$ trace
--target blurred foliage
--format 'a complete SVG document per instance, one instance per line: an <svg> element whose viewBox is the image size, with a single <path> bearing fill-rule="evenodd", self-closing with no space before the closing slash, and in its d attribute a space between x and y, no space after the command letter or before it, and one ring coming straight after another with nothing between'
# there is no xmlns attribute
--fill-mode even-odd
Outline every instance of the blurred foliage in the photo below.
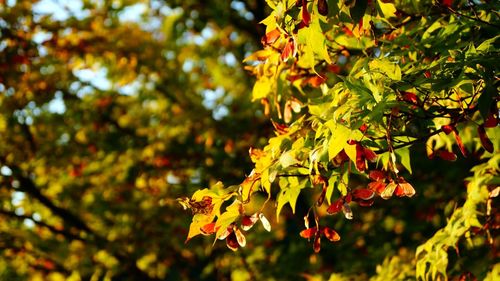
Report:
<svg viewBox="0 0 500 281"><path fill-rule="evenodd" d="M498 258L495 248L499 245L493 229L498 223L492 195L480 191L486 168L498 169L492 160L480 170L482 149L478 137L467 127L458 127L466 145L477 154L450 164L440 159L427 160L425 145L411 146L412 175L400 168L418 192L414 198L384 201L377 198L369 210L353 205L354 220L348 221L332 216L322 218L323 222L340 232L342 240L334 244L323 243L321 252L316 254L299 234L303 228L303 218L317 190L298 196L294 215L289 207L282 208L278 223L274 185L271 199L264 193L254 193L245 207L249 214L259 211L264 202L269 202L262 211L270 224L256 224L246 235L246 247L234 252L206 237L197 237L184 244L189 232L190 215L176 199L208 186L216 187L197 197L201 203L207 194L231 194L251 172L254 165L247 152L250 147L265 147L273 133L273 126L298 120L290 111L300 101L303 114L307 100L303 95L286 104L293 91L304 91L315 97L321 96L314 74L305 71L308 81L297 90L285 82L287 94L278 102L289 112L282 114L251 101L263 97L241 62L261 48L261 37L270 31L258 23L272 13L286 13L276 9L276 1L250 0L246 1L80 0L0 0L0 280L298 280L414 280L417 268L416 248L428 239L427 247L444 251L448 258L448 275L456 279L474 276L496 280L499 269L491 266ZM447 220L468 211L469 197L483 202L486 196L490 207L488 216L480 213L472 235L468 228L456 238L456 245L442 245L432 242L451 223ZM436 7L422 1L396 1L398 14L415 14L415 21ZM347 64L336 70L346 75L356 58L365 54L358 48L350 51ZM449 42L431 32L428 44L440 44L439 54L447 51ZM481 30L466 31L480 39L495 32L482 23ZM496 16L479 9L482 21L498 22ZM474 173L466 188L480 193L466 192L463 180L473 166ZM348 17L360 14L354 1L344 1L353 11ZM450 21L450 12L438 10L434 16ZM311 49L313 59L322 60L323 50ZM316 17L318 1L309 1L307 5ZM351 179L350 185L364 185L362 177ZM300 20L300 5L289 11ZM381 23L375 32L385 33L386 24ZM464 19L469 30L478 22ZM331 15L337 2L327 1ZM281 56L284 43L272 50ZM286 155L279 163L288 165L291 158ZM222 189L219 179L234 189ZM334 72L327 81L340 81ZM225 211L229 204L221 201L219 206ZM277 123L268 122L268 113ZM425 56L437 55L428 50ZM340 57L331 57L333 64Z"/></svg>

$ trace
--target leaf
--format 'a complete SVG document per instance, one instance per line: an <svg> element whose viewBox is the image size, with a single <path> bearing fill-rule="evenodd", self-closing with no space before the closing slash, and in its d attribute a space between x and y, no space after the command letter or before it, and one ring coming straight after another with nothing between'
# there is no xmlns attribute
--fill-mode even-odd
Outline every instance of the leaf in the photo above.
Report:
<svg viewBox="0 0 500 281"><path fill-rule="evenodd" d="M400 160L402 165L407 169L410 174L412 174L412 171L410 157L410 151L409 147L403 147L405 148L400 148L395 151L395 152L397 156Z"/></svg>
<svg viewBox="0 0 500 281"><path fill-rule="evenodd" d="M270 94L273 87L273 83L270 79L265 76L261 76L255 83L252 92L252 101L254 101L265 97Z"/></svg>
<svg viewBox="0 0 500 281"><path fill-rule="evenodd" d="M295 164L299 162L294 158L293 151L286 151L288 152L284 152L280 157L279 161L282 167L285 168L286 168Z"/></svg>
<svg viewBox="0 0 500 281"><path fill-rule="evenodd" d="M381 1L383 0L377 0L376 3L377 10L379 14L380 15L385 18L397 17L396 16L396 11L397 11L393 3L385 3Z"/></svg>
<svg viewBox="0 0 500 281"><path fill-rule="evenodd" d="M386 75L389 78L395 81L400 81L402 77L401 70L398 64L392 62L387 59L376 59L369 62L369 64L370 70L379 72Z"/></svg>
<svg viewBox="0 0 500 281"><path fill-rule="evenodd" d="M329 160L333 159L338 153L343 150L347 143L351 135L351 130L345 126L332 122L334 121L329 121L324 124L327 125L331 131L332 135L330 138L328 146L328 152Z"/></svg>

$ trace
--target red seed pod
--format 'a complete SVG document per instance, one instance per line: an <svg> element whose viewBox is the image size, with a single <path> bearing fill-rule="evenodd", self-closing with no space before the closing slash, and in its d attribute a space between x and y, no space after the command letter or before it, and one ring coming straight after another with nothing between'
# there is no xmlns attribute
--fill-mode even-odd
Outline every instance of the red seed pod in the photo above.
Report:
<svg viewBox="0 0 500 281"><path fill-rule="evenodd" d="M315 253L318 253L321 249L321 235L316 235L314 241L313 248Z"/></svg>
<svg viewBox="0 0 500 281"><path fill-rule="evenodd" d="M478 127L478 132L482 145L487 152L493 153L494 149L493 144L489 138L488 137L485 130L484 125L483 127L482 125Z"/></svg>
<svg viewBox="0 0 500 281"><path fill-rule="evenodd" d="M368 207L373 205L374 203L374 198L373 198L369 200L362 200L358 201L358 204L363 207Z"/></svg>
<svg viewBox="0 0 500 281"><path fill-rule="evenodd" d="M239 244L235 233L233 232L232 231L226 239L226 243L227 247L233 251L235 251L239 248Z"/></svg>
<svg viewBox="0 0 500 281"><path fill-rule="evenodd" d="M307 9L307 1L304 0L302 3L302 22L303 22L305 26L309 26L311 20L311 16L308 10Z"/></svg>
<svg viewBox="0 0 500 281"><path fill-rule="evenodd" d="M335 242L340 240L340 237L338 233L334 230L328 227L326 227L323 229L323 233L326 238L332 242Z"/></svg>
<svg viewBox="0 0 500 281"><path fill-rule="evenodd" d="M457 157L455 153L444 150L440 150L436 152L436 155L442 159L448 161L454 161L458 158Z"/></svg>
<svg viewBox="0 0 500 281"><path fill-rule="evenodd" d="M382 193L385 189L386 188L386 184L384 182L380 181L375 181L368 184L368 188L378 193L378 194Z"/></svg>
<svg viewBox="0 0 500 281"><path fill-rule="evenodd" d="M309 239L315 235L317 231L316 227L311 227L313 228L310 228L303 230L300 232L300 236L304 238Z"/></svg>
<svg viewBox="0 0 500 281"><path fill-rule="evenodd" d="M369 178L375 181L380 181L385 179L386 177L386 176L385 172L378 170L371 170L369 173Z"/></svg>
<svg viewBox="0 0 500 281"><path fill-rule="evenodd" d="M342 210L343 201L342 197L331 204L327 209L327 213L329 214L333 214L337 213Z"/></svg>
<svg viewBox="0 0 500 281"><path fill-rule="evenodd" d="M373 162L377 160L377 154L376 154L371 150L370 149L365 147L364 149L363 147L363 150L365 157L368 161Z"/></svg>
<svg viewBox="0 0 500 281"><path fill-rule="evenodd" d="M258 214L256 213L251 216L246 216L248 215L243 216L241 222L241 228L245 231L247 231L252 228L254 224L258 221Z"/></svg>
<svg viewBox="0 0 500 281"><path fill-rule="evenodd" d="M355 199L368 200L372 199L374 197L375 193L373 190L369 189L355 189L354 191L353 189L352 195Z"/></svg>

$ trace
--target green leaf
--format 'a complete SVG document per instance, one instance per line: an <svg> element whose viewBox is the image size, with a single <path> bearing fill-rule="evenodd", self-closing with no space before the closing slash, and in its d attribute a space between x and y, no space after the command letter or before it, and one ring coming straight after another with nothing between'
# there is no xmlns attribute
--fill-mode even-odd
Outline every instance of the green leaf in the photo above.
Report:
<svg viewBox="0 0 500 281"><path fill-rule="evenodd" d="M396 17L396 11L397 11L393 3L385 3L380 0L377 0L376 2L376 6L379 13L382 17L387 18Z"/></svg>
<svg viewBox="0 0 500 281"><path fill-rule="evenodd" d="M332 134L329 141L328 148L328 152L329 160L333 159L346 145L351 135L351 130L345 126L339 124L332 120L325 123L331 131Z"/></svg>
<svg viewBox="0 0 500 281"><path fill-rule="evenodd" d="M379 72L384 74L391 79L395 81L400 81L402 77L400 66L386 59L374 59L376 60L372 60L369 64L370 70L375 71L379 71Z"/></svg>
<svg viewBox="0 0 500 281"><path fill-rule="evenodd" d="M403 147L405 148L400 148L395 151L395 152L401 163L408 171L411 175L412 171L410 160L410 151L409 147Z"/></svg>
<svg viewBox="0 0 500 281"><path fill-rule="evenodd" d="M285 168L286 168L299 162L295 159L293 151L286 151L288 152L284 152L280 157L279 161L282 167Z"/></svg>
<svg viewBox="0 0 500 281"><path fill-rule="evenodd" d="M265 76L261 76L255 83L252 92L252 100L254 101L266 97L271 93L273 86L273 81L269 78Z"/></svg>

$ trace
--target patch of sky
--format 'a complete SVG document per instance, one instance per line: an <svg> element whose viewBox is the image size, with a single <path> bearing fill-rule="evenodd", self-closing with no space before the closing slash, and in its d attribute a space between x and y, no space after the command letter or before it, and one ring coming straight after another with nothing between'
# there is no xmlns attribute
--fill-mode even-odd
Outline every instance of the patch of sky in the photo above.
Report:
<svg viewBox="0 0 500 281"><path fill-rule="evenodd" d="M202 104L208 109L212 110L212 117L216 120L221 120L229 114L229 109L225 104L221 104L220 100L224 97L225 91L222 87L218 87L214 90L204 90L201 94L203 98ZM229 102L231 99L224 98L223 102Z"/></svg>
<svg viewBox="0 0 500 281"><path fill-rule="evenodd" d="M59 114L64 114L65 110L66 112L66 107L64 102L62 93L59 90L55 95L53 99L49 102L47 106L47 110L52 113Z"/></svg>
<svg viewBox="0 0 500 281"><path fill-rule="evenodd" d="M0 169L0 174L4 176L11 176L12 174L12 170L7 166L2 166Z"/></svg>
<svg viewBox="0 0 500 281"><path fill-rule="evenodd" d="M25 199L25 193L23 192L16 191L11 194L11 202L13 206L17 206L16 207L21 205L23 200Z"/></svg>
<svg viewBox="0 0 500 281"><path fill-rule="evenodd" d="M131 96L136 94L140 89L142 84L140 81L136 80L117 89L117 90L119 94L124 95Z"/></svg>
<svg viewBox="0 0 500 281"><path fill-rule="evenodd" d="M245 3L241 1L232 1L231 4L231 8L238 12L239 15L243 17L247 20L252 20L254 19L254 15L246 9Z"/></svg>
<svg viewBox="0 0 500 281"><path fill-rule="evenodd" d="M180 184L181 181L180 178L175 175L171 172L169 172L166 177L166 179L167 183L175 185L173 184Z"/></svg>
<svg viewBox="0 0 500 281"><path fill-rule="evenodd" d="M73 74L78 77L81 81L90 83L93 86L101 90L107 90L111 89L112 84L107 78L107 69L102 67L97 69L93 69L85 68L86 69L73 70Z"/></svg>
<svg viewBox="0 0 500 281"><path fill-rule="evenodd" d="M74 0L68 1L46 0L42 0L34 4L32 8L34 13L41 16L46 15L50 15L54 20L58 21L62 21L66 20L71 17L74 17L78 19L83 19L90 16L90 10L83 9L83 5L82 1Z"/></svg>
<svg viewBox="0 0 500 281"><path fill-rule="evenodd" d="M120 21L125 22L139 22L142 20L141 18L143 14L147 11L147 7L146 4L142 3L138 3L127 7L122 10L118 15Z"/></svg>
<svg viewBox="0 0 500 281"><path fill-rule="evenodd" d="M223 61L225 64L233 67L236 66L238 61L237 60L233 53L229 52L222 57Z"/></svg>
<svg viewBox="0 0 500 281"><path fill-rule="evenodd" d="M31 219L26 218L26 219L23 220L23 224L28 228L33 228L35 226L35 222Z"/></svg>

